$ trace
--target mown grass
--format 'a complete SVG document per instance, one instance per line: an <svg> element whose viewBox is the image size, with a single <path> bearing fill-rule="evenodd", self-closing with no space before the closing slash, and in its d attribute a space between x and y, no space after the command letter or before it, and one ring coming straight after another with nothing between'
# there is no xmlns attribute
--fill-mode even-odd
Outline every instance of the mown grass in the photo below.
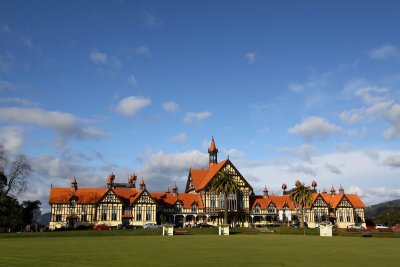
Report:
<svg viewBox="0 0 400 267"><path fill-rule="evenodd" d="M219 236L215 233L201 235L194 232L190 235L178 236L161 236L161 231L147 231L139 235L140 231L81 231L50 233L36 233L36 235L20 234L0 234L0 266L185 266L189 265L194 266L380 266L398 266L400 259L400 248L398 239L388 238L370 238L337 236L330 238L310 235L306 236L296 235L259 234L251 229L247 232L234 234L230 236ZM190 229L203 233L216 230L212 229Z"/></svg>

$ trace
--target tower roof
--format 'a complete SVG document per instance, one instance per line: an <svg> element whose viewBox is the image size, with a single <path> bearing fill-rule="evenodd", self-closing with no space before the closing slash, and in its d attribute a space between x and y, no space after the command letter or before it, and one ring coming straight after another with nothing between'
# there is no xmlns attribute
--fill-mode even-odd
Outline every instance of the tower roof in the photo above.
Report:
<svg viewBox="0 0 400 267"><path fill-rule="evenodd" d="M218 152L218 148L217 150L213 136L212 139L210 146L208 150L209 153Z"/></svg>

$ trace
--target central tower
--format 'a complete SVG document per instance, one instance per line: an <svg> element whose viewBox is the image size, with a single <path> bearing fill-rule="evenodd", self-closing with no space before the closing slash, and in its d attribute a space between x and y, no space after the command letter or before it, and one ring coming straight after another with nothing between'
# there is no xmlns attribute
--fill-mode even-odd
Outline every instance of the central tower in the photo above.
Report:
<svg viewBox="0 0 400 267"><path fill-rule="evenodd" d="M218 150L216 147L215 142L213 136L212 139L210 146L208 150L209 156L209 167L211 167L217 164L218 162L217 158Z"/></svg>

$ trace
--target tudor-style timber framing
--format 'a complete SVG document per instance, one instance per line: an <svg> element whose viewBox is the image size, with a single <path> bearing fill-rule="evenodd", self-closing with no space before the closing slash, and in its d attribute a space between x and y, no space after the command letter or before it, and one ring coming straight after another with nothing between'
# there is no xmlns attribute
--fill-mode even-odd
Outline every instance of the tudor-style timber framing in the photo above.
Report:
<svg viewBox="0 0 400 267"><path fill-rule="evenodd" d="M218 162L218 151L213 137L208 151L209 157L208 167L201 169L189 169L184 193L180 193L175 182L172 188L172 192L168 189L164 192L149 192L142 178L138 189L136 186L137 175L133 175L128 178L128 183L116 183L114 174L109 175L105 188L79 188L75 176L72 180L70 188L51 188L49 202L51 209L50 229L64 228L76 228L82 225L88 226L103 224L113 227L120 225L142 226L146 223L169 223L183 227L204 224L217 226L222 223L224 207L224 198L222 194L215 194L211 189L211 185L220 172L229 172L234 177L239 189L237 193L228 195L228 223L234 226L253 226L275 224L289 225L300 218L300 211L289 197L291 190L287 190L286 184L282 184L283 194L279 195L269 194L266 186L263 191L263 195L255 195L252 187L229 159ZM328 194L324 188L321 192L316 190L317 184L314 180L312 186L312 202L305 207L305 220L309 227L318 227L320 223L329 222L343 228L355 223L361 223L365 228L364 204L357 194L346 194L341 185L337 193L333 186Z"/></svg>

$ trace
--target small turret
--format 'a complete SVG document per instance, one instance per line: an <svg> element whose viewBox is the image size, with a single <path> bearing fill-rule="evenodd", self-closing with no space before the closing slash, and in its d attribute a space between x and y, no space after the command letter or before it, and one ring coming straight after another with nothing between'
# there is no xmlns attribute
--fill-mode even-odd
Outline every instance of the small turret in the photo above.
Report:
<svg viewBox="0 0 400 267"><path fill-rule="evenodd" d="M176 184L177 183L174 183L173 190L173 194L176 196L178 193L178 188Z"/></svg>
<svg viewBox="0 0 400 267"><path fill-rule="evenodd" d="M211 167L218 163L217 157L218 151L215 144L214 138L212 136L212 140L210 146L208 150L209 156L209 167Z"/></svg>
<svg viewBox="0 0 400 267"><path fill-rule="evenodd" d="M108 178L107 183L108 188L111 188L114 182L115 178L115 177L114 173L111 173Z"/></svg>
<svg viewBox="0 0 400 267"><path fill-rule="evenodd" d="M331 195L334 195L336 191L335 190L333 186L333 184L330 190Z"/></svg>
<svg viewBox="0 0 400 267"><path fill-rule="evenodd" d="M268 198L268 190L266 186L265 186L263 190L263 196L264 198Z"/></svg>
<svg viewBox="0 0 400 267"><path fill-rule="evenodd" d="M136 187L135 183L136 185L137 176L134 174L132 175L128 178L128 182L130 185L131 186L134 188Z"/></svg>
<svg viewBox="0 0 400 267"><path fill-rule="evenodd" d="M167 194L171 193L170 192L170 191L169 187L168 187L165 192Z"/></svg>
<svg viewBox="0 0 400 267"><path fill-rule="evenodd" d="M140 190L142 190L146 189L146 186L144 182L143 177L140 184Z"/></svg>
<svg viewBox="0 0 400 267"><path fill-rule="evenodd" d="M339 194L344 194L344 190L342 186L343 185L340 185L339 192Z"/></svg>
<svg viewBox="0 0 400 267"><path fill-rule="evenodd" d="M74 176L71 182L71 190L75 192L78 188L77 183L75 176Z"/></svg>

